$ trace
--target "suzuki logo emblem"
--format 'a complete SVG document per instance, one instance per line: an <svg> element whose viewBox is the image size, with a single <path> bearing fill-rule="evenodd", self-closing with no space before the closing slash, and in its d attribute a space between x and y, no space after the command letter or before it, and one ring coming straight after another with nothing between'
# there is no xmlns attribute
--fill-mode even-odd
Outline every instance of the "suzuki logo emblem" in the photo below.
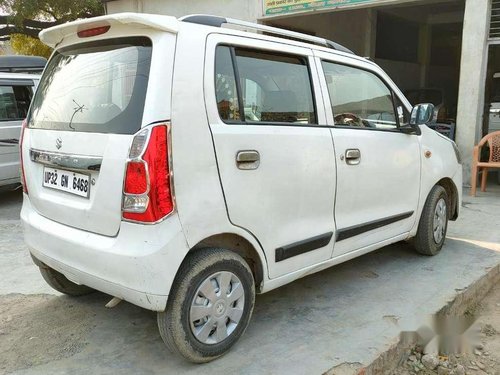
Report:
<svg viewBox="0 0 500 375"><path fill-rule="evenodd" d="M57 149L60 149L62 146L62 139L58 137L56 140L56 145Z"/></svg>

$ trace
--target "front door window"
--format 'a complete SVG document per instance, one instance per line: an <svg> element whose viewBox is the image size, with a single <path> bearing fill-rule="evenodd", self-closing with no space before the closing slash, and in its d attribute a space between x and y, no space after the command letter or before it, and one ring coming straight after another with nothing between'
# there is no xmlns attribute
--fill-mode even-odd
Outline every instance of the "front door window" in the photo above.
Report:
<svg viewBox="0 0 500 375"><path fill-rule="evenodd" d="M323 67L330 97L334 118L334 124L337 126L342 126L388 130L394 130L398 128L398 115L396 113L393 101L392 91L386 86L382 80L373 73L360 69L330 62L323 62Z"/></svg>

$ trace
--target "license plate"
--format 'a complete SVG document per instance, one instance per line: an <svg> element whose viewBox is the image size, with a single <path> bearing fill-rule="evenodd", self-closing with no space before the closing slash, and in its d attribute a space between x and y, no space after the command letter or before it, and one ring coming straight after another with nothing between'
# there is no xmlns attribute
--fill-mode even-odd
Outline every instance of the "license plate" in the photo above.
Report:
<svg viewBox="0 0 500 375"><path fill-rule="evenodd" d="M47 167L44 167L43 180L43 186L49 188L67 192L73 194L83 197L88 198L90 190L90 176L83 174L60 169L56 169Z"/></svg>

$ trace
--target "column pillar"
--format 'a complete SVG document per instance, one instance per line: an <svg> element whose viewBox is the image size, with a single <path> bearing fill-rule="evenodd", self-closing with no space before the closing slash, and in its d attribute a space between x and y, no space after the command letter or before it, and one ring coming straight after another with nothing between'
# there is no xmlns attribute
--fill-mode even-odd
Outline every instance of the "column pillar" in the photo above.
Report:
<svg viewBox="0 0 500 375"><path fill-rule="evenodd" d="M427 23L420 26L419 35L418 61L419 62L420 72L419 87L422 88L428 87L427 80L428 73L430 64L431 44L431 25Z"/></svg>
<svg viewBox="0 0 500 375"><path fill-rule="evenodd" d="M456 142L463 158L463 181L465 186L470 186L472 150L480 136L481 132L484 106L484 91L488 52L487 47L491 0L466 0L465 6L463 30L459 88L457 121Z"/></svg>
<svg viewBox="0 0 500 375"><path fill-rule="evenodd" d="M366 14L365 32L365 36L363 52L363 56L368 57L375 61L376 36L377 20L377 12L374 8L369 8L365 10Z"/></svg>

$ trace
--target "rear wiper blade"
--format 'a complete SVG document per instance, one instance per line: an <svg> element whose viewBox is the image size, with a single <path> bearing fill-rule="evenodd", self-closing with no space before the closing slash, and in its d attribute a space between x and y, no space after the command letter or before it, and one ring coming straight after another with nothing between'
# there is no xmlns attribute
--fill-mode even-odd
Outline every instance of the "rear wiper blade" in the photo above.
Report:
<svg viewBox="0 0 500 375"><path fill-rule="evenodd" d="M72 100L76 106L77 107L73 108L74 111L71 117L70 121L68 125L72 130L76 130L72 125L73 120L75 115L78 113L83 113L83 110L88 110L88 108L86 108L84 104L81 105L77 103L73 98Z"/></svg>

